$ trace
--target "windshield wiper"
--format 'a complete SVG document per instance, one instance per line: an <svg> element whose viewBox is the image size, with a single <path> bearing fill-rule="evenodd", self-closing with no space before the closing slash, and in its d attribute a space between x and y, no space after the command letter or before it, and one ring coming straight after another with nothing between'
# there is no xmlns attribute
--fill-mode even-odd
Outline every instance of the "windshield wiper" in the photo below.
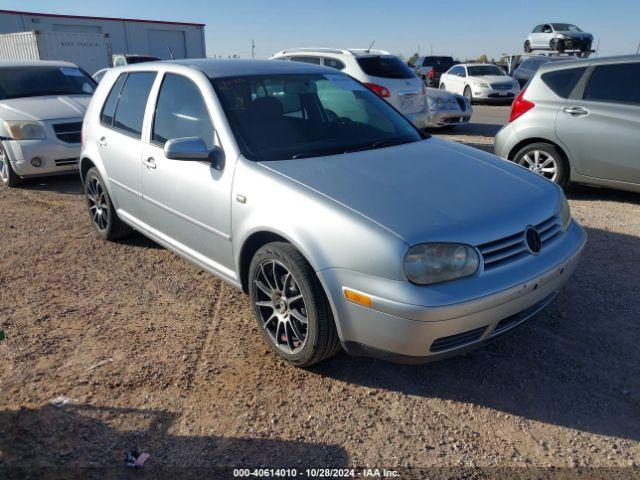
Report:
<svg viewBox="0 0 640 480"><path fill-rule="evenodd" d="M407 143L410 143L414 140L410 140L402 139L403 140L395 139L391 139L387 140L381 140L366 144L354 147L347 150L343 153L349 153L382 148L399 145Z"/></svg>

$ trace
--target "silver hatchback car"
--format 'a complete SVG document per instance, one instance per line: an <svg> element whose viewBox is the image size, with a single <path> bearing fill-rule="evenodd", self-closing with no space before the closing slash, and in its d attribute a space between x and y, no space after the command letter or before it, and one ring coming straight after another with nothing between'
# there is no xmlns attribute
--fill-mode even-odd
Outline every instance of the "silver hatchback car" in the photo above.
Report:
<svg viewBox="0 0 640 480"><path fill-rule="evenodd" d="M495 140L495 153L544 176L562 186L574 182L640 192L640 62L640 56L631 56L548 63L540 67L527 86L514 101L509 123L499 131Z"/></svg>
<svg viewBox="0 0 640 480"><path fill-rule="evenodd" d="M395 109L358 81L333 69L294 62L189 60L117 68L105 73L84 119L81 169L88 209L94 230L104 239L115 240L134 229L249 294L260 331L272 350L294 365L307 366L327 358L343 347L352 354L379 356L396 361L417 362L443 357L481 344L516 327L548 304L574 271L587 236L572 216L561 189L537 175L484 152L422 135ZM238 339L251 333L238 331Z"/></svg>

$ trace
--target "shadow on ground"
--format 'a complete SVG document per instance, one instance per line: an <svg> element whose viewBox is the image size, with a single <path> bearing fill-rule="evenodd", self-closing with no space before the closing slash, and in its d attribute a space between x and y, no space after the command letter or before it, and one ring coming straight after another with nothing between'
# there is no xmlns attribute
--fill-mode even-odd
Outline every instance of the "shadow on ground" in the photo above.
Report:
<svg viewBox="0 0 640 480"><path fill-rule="evenodd" d="M589 241L580 265L573 278L550 307L507 337L465 356L419 366L402 366L364 358L352 358L343 354L314 368L315 373L344 381L416 396L447 399L479 405L529 419L592 433L640 440L640 354L640 294L640 279L635 268L631 268L630 259L640 259L640 238L600 230L588 229Z"/></svg>
<svg viewBox="0 0 640 480"><path fill-rule="evenodd" d="M75 175L70 175L25 179L21 182L18 188L26 190L43 191L49 191L63 194L82 195L82 184L79 175L73 174Z"/></svg>
<svg viewBox="0 0 640 480"><path fill-rule="evenodd" d="M338 446L303 442L253 438L235 438L208 436L180 436L169 434L178 415L163 411L125 408L98 408L87 405L69 405L59 408L49 405L38 409L22 409L15 411L0 411L0 478L139 478L143 473L146 478L221 478L231 478L232 467L248 468L255 467L300 468L310 464L343 467L348 466L348 457L345 450ZM125 454L133 449L152 455L142 471L132 471L125 466Z"/></svg>

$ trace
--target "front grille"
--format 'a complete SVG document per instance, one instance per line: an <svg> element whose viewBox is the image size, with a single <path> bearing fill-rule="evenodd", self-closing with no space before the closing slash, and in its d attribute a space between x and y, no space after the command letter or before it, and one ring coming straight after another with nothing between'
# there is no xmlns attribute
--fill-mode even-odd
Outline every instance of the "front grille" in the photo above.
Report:
<svg viewBox="0 0 640 480"><path fill-rule="evenodd" d="M492 85L491 83L491 88L495 90L508 90L512 88L513 84L511 83L493 83Z"/></svg>
<svg viewBox="0 0 640 480"><path fill-rule="evenodd" d="M491 93L487 96L490 98L498 98L502 99L514 97L514 95L512 92L508 92L506 95L502 95L497 93Z"/></svg>
<svg viewBox="0 0 640 480"><path fill-rule="evenodd" d="M54 124L53 128L56 135L60 140L66 143L81 143L81 138L82 122L72 122L70 123L66 123Z"/></svg>
<svg viewBox="0 0 640 480"><path fill-rule="evenodd" d="M472 343L480 339L487 327L485 326L480 328L457 334L437 339L432 344L430 348L430 352L437 352L451 349Z"/></svg>
<svg viewBox="0 0 640 480"><path fill-rule="evenodd" d="M462 97L456 97L456 100L462 112L466 110L466 103L464 98Z"/></svg>
<svg viewBox="0 0 640 480"><path fill-rule="evenodd" d="M78 159L76 158L68 158L66 159L59 159L54 161L56 166L62 166L73 165L78 163Z"/></svg>
<svg viewBox="0 0 640 480"><path fill-rule="evenodd" d="M531 255L525 241L525 235L524 230L507 237L478 246L484 261L484 270L487 271L528 256ZM534 226L541 238L542 242L542 249L551 242L562 232L559 215L554 216Z"/></svg>

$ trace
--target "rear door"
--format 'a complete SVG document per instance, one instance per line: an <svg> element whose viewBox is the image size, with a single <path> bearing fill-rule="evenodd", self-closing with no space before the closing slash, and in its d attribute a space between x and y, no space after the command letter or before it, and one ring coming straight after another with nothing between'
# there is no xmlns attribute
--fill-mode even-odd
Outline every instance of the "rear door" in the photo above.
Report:
<svg viewBox="0 0 640 480"><path fill-rule="evenodd" d="M132 72L121 74L114 84L101 112L101 120L97 137L101 156L108 175L112 195L115 199L119 215L135 222L145 222L146 213L142 200L141 163L143 145L141 139L144 115L150 91L156 76L156 72Z"/></svg>
<svg viewBox="0 0 640 480"><path fill-rule="evenodd" d="M424 107L424 97L422 93L422 82L410 68L397 57L389 55L358 56L357 63L366 77L364 82L384 87L389 91L389 95L385 99L404 114L413 114L422 111Z"/></svg>
<svg viewBox="0 0 640 480"><path fill-rule="evenodd" d="M199 137L210 148L217 144L215 131L208 106L200 86L191 79L179 74L165 73L156 98L153 120L150 126L149 141L144 149L142 175L143 194L148 215L150 232L189 257L225 276L234 278L232 246L230 239L230 196L233 168L232 159L226 159L226 165L218 169L206 162L175 160L164 157L164 146L168 140L186 137Z"/></svg>
<svg viewBox="0 0 640 480"><path fill-rule="evenodd" d="M568 147L578 172L588 176L640 185L640 84L640 62L598 65L592 71L579 99L570 99L559 113L556 127L558 136Z"/></svg>

